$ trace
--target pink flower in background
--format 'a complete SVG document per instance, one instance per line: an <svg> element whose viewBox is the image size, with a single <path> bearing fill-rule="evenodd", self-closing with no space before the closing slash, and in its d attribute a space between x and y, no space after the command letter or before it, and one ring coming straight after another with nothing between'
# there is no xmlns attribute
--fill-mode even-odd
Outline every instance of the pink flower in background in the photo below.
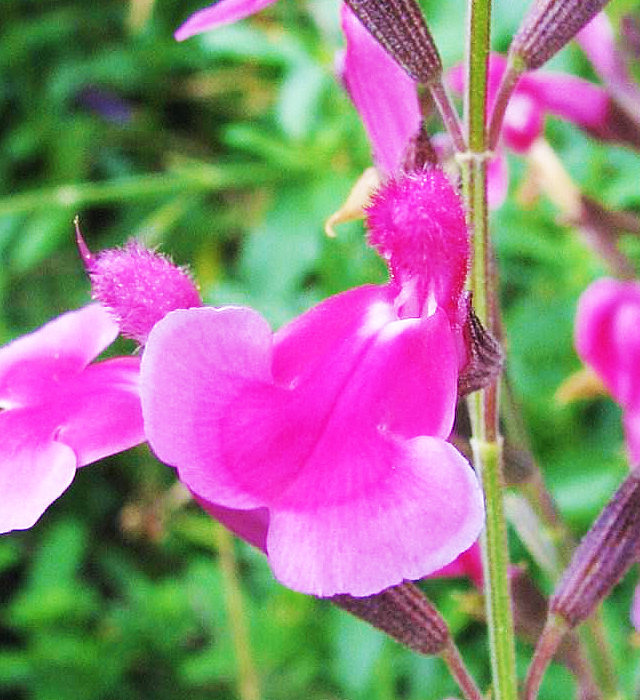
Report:
<svg viewBox="0 0 640 700"><path fill-rule="evenodd" d="M212 5L198 11L189 17L179 28L174 35L177 40L181 41L203 32L208 31L217 27L236 22L257 12L274 3L277 0L220 0Z"/></svg>
<svg viewBox="0 0 640 700"><path fill-rule="evenodd" d="M92 360L117 337L119 329L106 310L95 304L62 315L30 334L17 339L0 349L0 494L0 532L31 527L51 503L63 493L72 481L77 468L145 441L138 392L139 359L130 357L120 357L90 364Z"/></svg>
<svg viewBox="0 0 640 700"><path fill-rule="evenodd" d="M505 112L501 135L503 144L517 153L526 153L534 142L543 132L545 114L550 113L571 122L593 135L604 138L607 130L610 98L603 88L580 78L568 74L534 71L521 76ZM504 202L508 188L508 170L504 154L499 152L490 164L489 181L489 203L492 208L497 208ZM507 64L506 58L493 52L490 56L488 83L488 108L489 114ZM453 91L462 94L464 87L464 66L460 64L449 71L448 80Z"/></svg>
<svg viewBox="0 0 640 700"><path fill-rule="evenodd" d="M633 281L623 282L611 279L602 279L590 285L580 298L577 311L575 335L576 348L582 360L596 371L613 397L623 407L626 440L631 462L635 465L640 464L640 283Z"/></svg>
<svg viewBox="0 0 640 700"><path fill-rule="evenodd" d="M590 285L580 297L575 321L575 342L578 353L583 361L595 370L616 401L622 406L626 440L630 461L633 466L640 464L640 283L635 281L622 282L614 279L601 279ZM636 589L631 612L631 621L640 632L640 586Z"/></svg>
<svg viewBox="0 0 640 700"><path fill-rule="evenodd" d="M483 504L477 478L464 458L447 442L456 408L458 371L467 360L462 341L460 310L466 308L463 287L469 253L466 226L460 202L441 171L423 171L383 188L376 197L370 214L371 242L390 263L393 279L386 285L360 287L327 299L275 333L258 313L245 307L200 308L169 313L150 333L141 364L141 394L146 434L157 457L178 469L179 476L208 510L233 530L265 551L276 577L290 588L321 596L345 593L364 597L407 579L418 579L448 564L475 541L483 523Z"/></svg>
<svg viewBox="0 0 640 700"><path fill-rule="evenodd" d="M429 578L456 578L458 577L467 578L474 583L478 590L482 591L484 579L481 551L479 542L475 542L470 548L463 552L453 561L449 564L429 575Z"/></svg>
<svg viewBox="0 0 640 700"><path fill-rule="evenodd" d="M630 73L627 64L626 58L616 45L613 28L609 19L604 12L600 12L576 36L577 41L606 87L613 101L609 106L610 120L620 130L627 133L618 133L619 140L627 140L619 137L626 136L629 140L629 144L636 148L640 148L640 88ZM628 133L621 114L616 111L616 104L623 110L632 122L626 126L631 128L635 135ZM612 127L609 123L607 132L611 132Z"/></svg>

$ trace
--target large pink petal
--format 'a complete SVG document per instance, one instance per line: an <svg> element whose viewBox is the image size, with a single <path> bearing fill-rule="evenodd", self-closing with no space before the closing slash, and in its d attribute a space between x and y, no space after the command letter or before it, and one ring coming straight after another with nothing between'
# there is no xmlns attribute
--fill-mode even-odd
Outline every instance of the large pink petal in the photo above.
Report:
<svg viewBox="0 0 640 700"><path fill-rule="evenodd" d="M287 385L304 375L312 375L320 371L330 356L337 358L344 340L359 335L365 330L368 336L397 318L392 305L398 291L388 285L364 285L327 298L281 328L274 334L274 353L272 369L274 381L281 385Z"/></svg>
<svg viewBox="0 0 640 700"><path fill-rule="evenodd" d="M475 541L483 525L482 496L475 475L464 458L446 442L435 438L421 437L403 443L381 436L377 443L364 445L350 456L359 463L354 468L363 473L369 469L379 474L379 478L346 500L333 499L327 502L317 498L305 509L290 508L272 511L267 543L269 559L277 578L286 585L300 591L320 596L348 593L358 596L370 595L406 579L419 579L451 561ZM337 470L343 470L347 488L352 464L336 464Z"/></svg>
<svg viewBox="0 0 640 700"><path fill-rule="evenodd" d="M417 437L427 434L446 438L451 428L456 395L457 367L454 339L445 313L437 309L431 317L397 320L388 287L365 287L331 298L292 323L277 338L274 357L270 330L259 314L244 308L200 309L172 312L153 329L142 359L141 394L147 437L160 458L177 467L181 478L214 515L261 546L262 528L238 519L237 509L269 508L268 555L278 560L277 575L294 588L324 596L343 591L363 595L409 577L417 578L451 561L476 538L483 510L475 477L464 459L441 439ZM386 552L416 512L426 521L433 506L437 509L438 530L432 521L425 528L436 534L437 543L429 547L408 536L395 552ZM292 563L285 534L270 534L276 518L286 532L289 517L292 532L308 531L308 540L299 546L305 557L311 550L324 564L310 567L309 578L301 577L304 558ZM336 565L327 570L322 539L333 531L332 537L344 538L344 559L336 554ZM383 550L379 564L373 564L373 555L362 552L363 543L377 541ZM426 496L431 470L447 475L436 479L429 500ZM455 491L458 499L444 516L441 511ZM392 534L371 539L378 525ZM359 555L364 569L356 574Z"/></svg>
<svg viewBox="0 0 640 700"><path fill-rule="evenodd" d="M174 35L177 41L181 41L195 35L223 25L233 23L259 11L277 0L219 0L218 2L191 15L178 29Z"/></svg>
<svg viewBox="0 0 640 700"><path fill-rule="evenodd" d="M49 399L50 392L69 377L78 373L118 336L118 327L105 309L98 304L93 304L74 311L65 313L28 335L18 338L0 349L0 407L9 408Z"/></svg>
<svg viewBox="0 0 640 700"><path fill-rule="evenodd" d="M640 407L640 317L640 282L621 282L611 279L603 279L593 283L582 295L577 308L575 337L576 347L582 359L596 370L615 398L624 408Z"/></svg>
<svg viewBox="0 0 640 700"><path fill-rule="evenodd" d="M125 357L109 360L89 366L81 375L69 381L57 398L62 418L55 439L72 447L78 459L78 466L83 466L146 441L143 425L139 394L139 358Z"/></svg>
<svg viewBox="0 0 640 700"><path fill-rule="evenodd" d="M256 508L264 504L252 497L239 498L237 486L233 480L227 481L219 453L219 424L234 397L250 387L271 383L271 357L272 333L266 321L252 309L234 307L206 308L172 311L152 329L141 362L140 390L146 435L154 452L163 461L178 468L181 479L201 498L236 508Z"/></svg>
<svg viewBox="0 0 640 700"><path fill-rule="evenodd" d="M0 491L0 532L29 528L34 524L50 504L64 492L71 482L75 473L77 462L75 454L69 447L52 439L56 427L49 422L46 410L16 409L9 411L0 412Z"/></svg>
<svg viewBox="0 0 640 700"><path fill-rule="evenodd" d="M398 171L410 140L418 131L421 119L415 83L368 32L347 6L342 4L342 24L347 42L342 76L347 90L361 117L373 148L374 162L386 177Z"/></svg>
<svg viewBox="0 0 640 700"><path fill-rule="evenodd" d="M240 489L255 493L267 507L305 509L318 498L327 504L356 497L384 476L371 466L359 462L358 455L377 445L385 434L406 437L429 435L447 438L451 430L456 399L457 359L453 338L444 312L440 310L428 319L410 319L387 322L381 329L368 330L366 316L359 333L348 337L310 374L302 374L287 387L258 384L245 386L227 406L220 423L220 469L229 470ZM372 315L389 313L388 308L372 309ZM394 469L393 463L380 462L380 469Z"/></svg>

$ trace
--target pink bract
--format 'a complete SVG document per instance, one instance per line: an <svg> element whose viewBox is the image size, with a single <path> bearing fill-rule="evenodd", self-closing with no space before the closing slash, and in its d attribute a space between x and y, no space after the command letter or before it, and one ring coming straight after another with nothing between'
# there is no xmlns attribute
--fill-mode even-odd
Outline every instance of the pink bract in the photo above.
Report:
<svg viewBox="0 0 640 700"><path fill-rule="evenodd" d="M601 279L589 286L581 296L577 310L575 336L576 347L581 359L596 371L614 398L624 408L624 421L627 445L632 463L636 465L640 463L640 284L634 281L622 282L611 279Z"/></svg>
<svg viewBox="0 0 640 700"><path fill-rule="evenodd" d="M422 245L403 246L399 230L385 233L378 228L373 237L394 270L394 280L386 285L360 287L327 299L275 333L257 312L243 307L205 308L171 312L151 330L141 363L141 395L146 434L157 457L178 469L179 476L206 508L234 531L265 550L277 579L293 589L321 596L340 594L369 595L407 579L418 579L448 564L476 540L483 521L482 495L475 475L466 460L446 441L452 428L457 396L458 371L462 363L458 311L462 295L460 270L467 270L468 244L452 246L449 256L426 266ZM451 212L439 209L438 196L421 210L432 215L434 251L451 234ZM376 196L382 199L408 195L394 180ZM400 205L397 222L389 211L374 226L407 225ZM459 200L450 201L461 211ZM434 178L446 182L441 173Z"/></svg>
<svg viewBox="0 0 640 700"><path fill-rule="evenodd" d="M0 532L27 528L34 524L47 507L64 492L71 482L77 468L145 441L138 392L139 361L135 358L120 357L93 364L92 360L118 336L118 327L105 310L96 304L63 314L39 329L0 348L0 449Z"/></svg>

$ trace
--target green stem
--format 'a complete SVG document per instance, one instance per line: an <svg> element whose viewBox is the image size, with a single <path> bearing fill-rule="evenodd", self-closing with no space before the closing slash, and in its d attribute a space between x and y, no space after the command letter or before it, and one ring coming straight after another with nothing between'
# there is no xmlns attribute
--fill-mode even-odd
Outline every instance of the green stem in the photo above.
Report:
<svg viewBox="0 0 640 700"><path fill-rule="evenodd" d="M238 695L241 700L260 700L260 694L258 677L251 654L251 649L235 554L233 537L230 532L219 523L214 523L214 537L218 552L221 571L224 582L224 591L227 607L238 672Z"/></svg>
<svg viewBox="0 0 640 700"><path fill-rule="evenodd" d="M502 497L502 476L501 441L498 427L499 381L469 397L469 406L472 424L474 464L483 484L486 510L486 525L482 539L486 608L492 664L493 696L496 700L517 700L517 688L514 641L514 629L507 569L508 563L508 548L505 516ZM462 174L463 189L473 240L473 260L470 283L475 310L481 321L496 337L500 337L496 287L497 283L488 228L487 191L487 137L486 128L487 70L490 40L491 0L469 0L467 61L468 71L465 98L465 120L469 150L458 155Z"/></svg>

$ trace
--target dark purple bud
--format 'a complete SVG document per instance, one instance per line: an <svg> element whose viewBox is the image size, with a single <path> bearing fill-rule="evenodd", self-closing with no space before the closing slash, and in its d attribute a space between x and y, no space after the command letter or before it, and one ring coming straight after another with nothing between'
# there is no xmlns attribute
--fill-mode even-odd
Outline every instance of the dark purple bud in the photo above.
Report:
<svg viewBox="0 0 640 700"><path fill-rule="evenodd" d="M427 655L437 655L444 651L450 640L449 631L442 617L416 585L408 581L373 595L365 597L355 597L348 595L340 595L329 598L334 604L375 627L416 652Z"/></svg>
<svg viewBox="0 0 640 700"><path fill-rule="evenodd" d="M533 0L532 4L511 44L509 54L515 65L521 62L526 70L538 69L562 48L607 4L608 0Z"/></svg>
<svg viewBox="0 0 640 700"><path fill-rule="evenodd" d="M560 617L571 627L575 627L587 618L636 560L640 538L640 467L635 467L605 507L592 527L579 544L567 569L550 601L549 613Z"/></svg>
<svg viewBox="0 0 640 700"><path fill-rule="evenodd" d="M425 22L419 6L415 0L346 0L346 3L366 28L407 73L418 82L427 84L442 75L442 63L433 38Z"/></svg>
<svg viewBox="0 0 640 700"><path fill-rule="evenodd" d="M101 117L106 121L120 126L124 126L132 121L134 114L134 109L130 103L111 90L96 86L86 86L79 91L76 98L78 103L87 108Z"/></svg>

